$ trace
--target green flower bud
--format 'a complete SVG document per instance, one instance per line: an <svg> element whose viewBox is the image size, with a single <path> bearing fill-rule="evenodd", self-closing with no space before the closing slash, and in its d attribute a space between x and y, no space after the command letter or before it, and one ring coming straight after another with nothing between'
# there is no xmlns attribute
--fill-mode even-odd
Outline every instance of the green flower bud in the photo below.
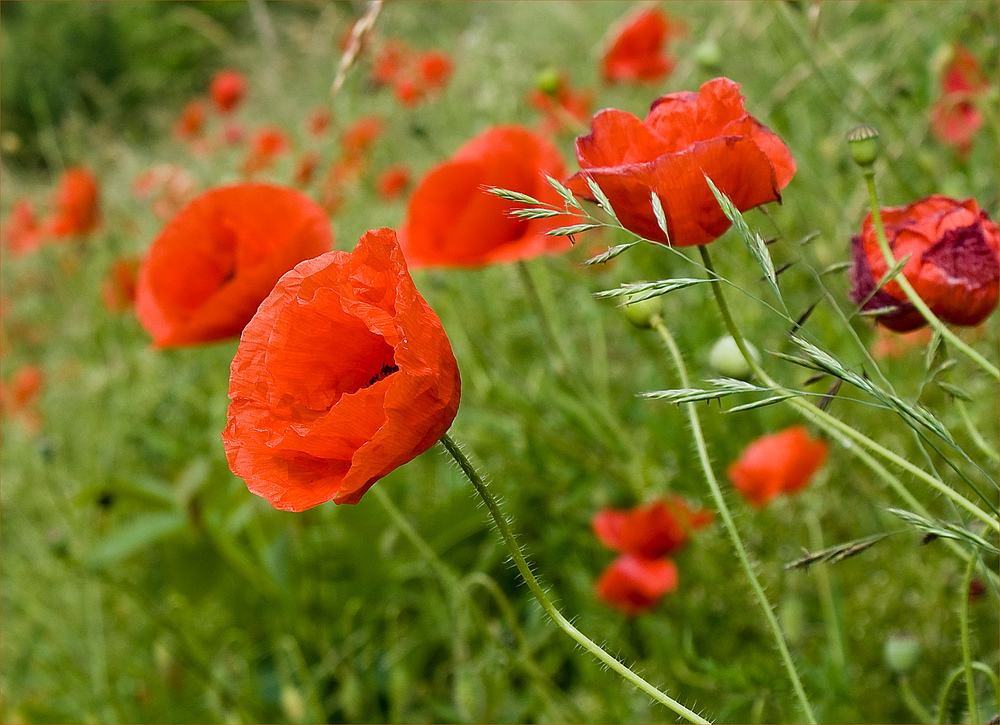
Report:
<svg viewBox="0 0 1000 725"><path fill-rule="evenodd" d="M724 376L746 380L752 376L752 369L743 356L733 338L727 335L717 340L712 347L709 356L709 364L716 371ZM760 363L760 356L756 348L750 342L745 342L748 351L755 362Z"/></svg>
<svg viewBox="0 0 1000 725"><path fill-rule="evenodd" d="M631 297L627 297L623 308L626 318L634 325L639 328L648 328L652 327L654 317L662 316L662 305L659 297L653 297L634 302L629 301Z"/></svg>
<svg viewBox="0 0 1000 725"><path fill-rule="evenodd" d="M718 69L721 64L722 56L721 51L717 43L711 39L706 39L699 44L695 50L695 58L697 63L702 67L708 70Z"/></svg>
<svg viewBox="0 0 1000 725"><path fill-rule="evenodd" d="M878 140L879 134L877 130L870 126L862 124L851 129L846 136L854 162L863 168L871 166L878 157Z"/></svg>
<svg viewBox="0 0 1000 725"><path fill-rule="evenodd" d="M899 674L906 674L912 669L919 659L921 652L921 645L915 636L905 632L895 632L886 639L883 650L884 660L889 669Z"/></svg>
<svg viewBox="0 0 1000 725"><path fill-rule="evenodd" d="M562 82L561 77L557 69L551 67L542 71L536 76L535 85L538 90L547 95L552 96L556 96L560 89Z"/></svg>

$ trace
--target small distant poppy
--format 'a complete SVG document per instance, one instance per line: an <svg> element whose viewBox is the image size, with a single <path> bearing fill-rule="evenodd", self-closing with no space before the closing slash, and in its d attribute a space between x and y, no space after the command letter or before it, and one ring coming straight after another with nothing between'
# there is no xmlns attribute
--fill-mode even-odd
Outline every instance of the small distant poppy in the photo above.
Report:
<svg viewBox="0 0 1000 725"><path fill-rule="evenodd" d="M604 78L610 82L658 81L669 75L675 66L675 60L665 52L665 46L669 39L679 31L680 26L673 22L660 10L649 8L641 11L626 19L623 25L618 29L603 56L601 64Z"/></svg>
<svg viewBox="0 0 1000 725"><path fill-rule="evenodd" d="M411 108L419 104L424 98L426 94L425 90L414 79L407 77L399 77L393 84L394 95L401 106Z"/></svg>
<svg viewBox="0 0 1000 725"><path fill-rule="evenodd" d="M428 91L433 92L441 90L447 83L453 70L453 63L448 55L441 50L430 50L421 54L416 61L416 69L422 85Z"/></svg>
<svg viewBox="0 0 1000 725"><path fill-rule="evenodd" d="M563 201L547 182L544 175L559 178L565 173L563 160L557 148L542 136L520 126L500 126L489 129L461 147L451 159L431 169L420 182L410 198L405 225L399 236L410 267L472 267L531 258L543 254L562 252L572 245L566 238L546 235L547 231L571 223L571 217L562 216L535 220L512 218L508 212L522 206L495 196L483 188L491 186L525 193L544 203L562 206Z"/></svg>
<svg viewBox="0 0 1000 725"><path fill-rule="evenodd" d="M376 116L365 116L356 120L344 130L341 139L341 147L346 157L351 158L361 157L369 151L384 129L385 124L383 120Z"/></svg>
<svg viewBox="0 0 1000 725"><path fill-rule="evenodd" d="M202 136L207 118L207 111L204 100L196 98L188 102L182 110L180 115L174 125L173 130L176 137L182 140L192 140Z"/></svg>
<svg viewBox="0 0 1000 725"><path fill-rule="evenodd" d="M935 315L952 324L969 326L978 324L988 317L997 306L1000 275L1000 230L978 206L974 199L960 201L939 195L932 195L904 207L882 208L881 213L886 237L895 260L911 255L901 272ZM852 238L851 251L852 262L850 298L866 310L885 310L875 318L879 324L898 332L913 330L925 324L923 317L908 301L897 281L893 280L872 294L888 267L878 242L871 213L864 220L861 234Z"/></svg>
<svg viewBox="0 0 1000 725"><path fill-rule="evenodd" d="M310 112L307 118L306 125L308 133L313 136L321 136L328 130L331 125L334 117L328 108L319 107Z"/></svg>
<svg viewBox="0 0 1000 725"><path fill-rule="evenodd" d="M388 39L381 48L374 59L372 69L372 81L377 85L386 85L395 83L398 77L409 64L413 53L412 49L405 43L397 39Z"/></svg>
<svg viewBox="0 0 1000 725"><path fill-rule="evenodd" d="M100 292L102 301L109 312L118 314L132 308L135 300L137 279L140 260L132 257L119 257L114 262L101 286Z"/></svg>
<svg viewBox="0 0 1000 725"><path fill-rule="evenodd" d="M245 174L250 175L269 169L277 159L289 151L291 146L287 136L280 128L273 126L263 126L256 131L251 139L247 157L244 162L242 169Z"/></svg>
<svg viewBox="0 0 1000 725"><path fill-rule="evenodd" d="M84 235L94 230L100 222L99 188L97 179L93 172L81 165L66 170L61 177L54 195L52 214L43 225L45 233L58 238Z"/></svg>
<svg viewBox="0 0 1000 725"><path fill-rule="evenodd" d="M40 246L44 238L42 226L36 216L35 208L31 201L26 199L19 199L14 205L3 224L3 242L7 249L16 257L33 251Z"/></svg>
<svg viewBox="0 0 1000 725"><path fill-rule="evenodd" d="M722 77L704 83L698 92L673 93L655 100L645 122L624 111L613 109L602 110L592 119L591 134L576 139L576 152L581 170L568 181L569 188L585 199L594 200L585 179L590 178L602 189L623 226L641 237L675 246L701 245L713 241L731 226L705 180L706 174L740 211L781 199L780 191L789 183L797 168L789 150L778 137L745 111L739 84ZM669 240L660 229L650 200L655 190L663 208Z"/></svg>
<svg viewBox="0 0 1000 725"><path fill-rule="evenodd" d="M395 199L409 186L411 174L408 166L404 164L396 164L385 169L376 179L376 187L380 196L387 201L391 201Z"/></svg>
<svg viewBox="0 0 1000 725"><path fill-rule="evenodd" d="M42 418L36 407L37 401L45 382L45 375L41 368L36 365L27 365L17 369L7 383L0 383L0 405L8 416L19 420L29 431L36 431L42 426Z"/></svg>
<svg viewBox="0 0 1000 725"><path fill-rule="evenodd" d="M616 551L635 554L647 558L656 558L676 550L686 543L692 530L708 525L713 519L711 512L703 510L692 510L682 498L672 497L668 499L661 498L629 510L603 509L596 514L592 522L595 534L604 545Z"/></svg>
<svg viewBox="0 0 1000 725"><path fill-rule="evenodd" d="M297 161L294 169L293 176L296 184L303 187L308 185L311 181L320 162L320 157L318 152L314 150L308 150L301 155Z"/></svg>
<svg viewBox="0 0 1000 725"><path fill-rule="evenodd" d="M334 251L301 263L280 279L245 329L231 368L228 420L223 439L231 470L246 481L250 490L281 510L301 511L330 500L354 504L379 479L432 446L447 431L457 412L460 396L459 370L440 321L416 290L392 229L367 231L352 253Z"/></svg>
<svg viewBox="0 0 1000 725"><path fill-rule="evenodd" d="M334 238L324 210L300 191L264 184L242 184L213 189L195 198L168 223L152 243L140 269L136 295L136 308L140 321L153 338L156 347L163 348L202 344L237 336L279 278L299 262L330 250Z"/></svg>
<svg viewBox="0 0 1000 725"><path fill-rule="evenodd" d="M228 69L218 72L211 81L210 94L214 104L220 113L228 114L238 105L243 98L246 90L246 80L243 74L235 70Z"/></svg>
<svg viewBox="0 0 1000 725"><path fill-rule="evenodd" d="M728 476L736 488L754 507L761 508L778 495L795 493L805 487L827 458L828 444L820 439L813 439L804 426L794 426L777 433L760 437L746 447L737 461L728 467Z"/></svg>
<svg viewBox="0 0 1000 725"><path fill-rule="evenodd" d="M965 47L958 45L953 48L949 59L944 68L940 83L941 95L930 108L930 124L932 132L943 142L956 147L960 156L967 156L971 149L973 138L983 123L983 115L973 102L989 88L989 84L975 56Z"/></svg>
<svg viewBox="0 0 1000 725"><path fill-rule="evenodd" d="M678 582L678 573L676 565L671 559L650 559L632 554L623 554L614 560L604 571L598 579L595 588L598 599L630 616L634 616L652 609L663 595L676 590Z"/></svg>

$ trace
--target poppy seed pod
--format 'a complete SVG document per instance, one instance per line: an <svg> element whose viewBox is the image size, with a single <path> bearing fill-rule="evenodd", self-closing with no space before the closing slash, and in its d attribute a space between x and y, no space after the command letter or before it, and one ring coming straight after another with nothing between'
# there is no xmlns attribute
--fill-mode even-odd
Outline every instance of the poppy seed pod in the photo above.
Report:
<svg viewBox="0 0 1000 725"><path fill-rule="evenodd" d="M1000 230L978 206L974 199L959 201L940 195L933 195L904 207L884 208L880 210L887 241L895 259L909 258L901 272L933 313L942 320L957 325L971 326L982 322L997 307L1000 278ZM864 310L881 310L876 319L879 324L898 332L914 330L926 324L921 314L907 299L907 295L894 279L875 292L878 280L889 270L877 238L871 213L864 220L861 234L852 238L851 251L852 262L850 298Z"/></svg>

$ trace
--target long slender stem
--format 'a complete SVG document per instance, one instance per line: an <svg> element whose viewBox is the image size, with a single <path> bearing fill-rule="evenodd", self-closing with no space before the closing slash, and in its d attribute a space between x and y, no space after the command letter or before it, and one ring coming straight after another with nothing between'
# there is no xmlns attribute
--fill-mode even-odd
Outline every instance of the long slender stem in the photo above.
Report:
<svg viewBox="0 0 1000 725"><path fill-rule="evenodd" d="M813 568L817 582L826 627L832 661L839 675L843 675L846 664L846 658L844 641L833 596L833 590L830 577L829 568L824 564L819 564ZM805 518L810 537L810 545L814 551L822 551L825 547L820 519L814 511L809 511Z"/></svg>
<svg viewBox="0 0 1000 725"><path fill-rule="evenodd" d="M851 439L923 481L999 533L1000 523L953 489L905 459L861 433L854 428L817 407L797 397L791 397L784 401L812 422L840 440ZM725 325L748 364L760 380L778 392L784 392L784 388L771 378L749 352L729 310L708 251L703 244L699 249L710 278L712 290Z"/></svg>
<svg viewBox="0 0 1000 725"><path fill-rule="evenodd" d="M930 326L992 376L1000 381L1000 370L958 337L934 314L914 289L904 274L898 274L894 281L903 289L909 301L920 313ZM870 205L877 239L888 269L897 264L886 237L881 216L873 169L868 168L864 173L868 191Z"/></svg>
<svg viewBox="0 0 1000 725"><path fill-rule="evenodd" d="M971 723L980 723L976 697L972 664L969 625L969 592L976 563L976 557L970 557L962 582L962 588L960 592L960 633L968 709Z"/></svg>
<svg viewBox="0 0 1000 725"><path fill-rule="evenodd" d="M932 723L934 720L932 715L922 703L917 698L913 692L906 675L901 675L898 679L901 697L903 701L914 715L923 723Z"/></svg>
<svg viewBox="0 0 1000 725"><path fill-rule="evenodd" d="M570 622L566 619L550 599L532 572L496 499L472 464L449 435L445 434L441 440L442 445L454 459L484 502L510 554L512 560L538 603L555 623L574 640L595 657L651 697L682 717L693 723L706 724L710 722L659 690L584 635Z"/></svg>
<svg viewBox="0 0 1000 725"><path fill-rule="evenodd" d="M801 706L809 722L816 723L816 719L801 682L774 611L754 570L721 490L710 461L698 414L693 402L682 405L686 412L703 473L710 489L717 508L726 528L745 574L764 613ZM682 389L690 387L686 366L680 351L672 335L660 316L656 314L650 322L661 337L669 352L679 377Z"/></svg>

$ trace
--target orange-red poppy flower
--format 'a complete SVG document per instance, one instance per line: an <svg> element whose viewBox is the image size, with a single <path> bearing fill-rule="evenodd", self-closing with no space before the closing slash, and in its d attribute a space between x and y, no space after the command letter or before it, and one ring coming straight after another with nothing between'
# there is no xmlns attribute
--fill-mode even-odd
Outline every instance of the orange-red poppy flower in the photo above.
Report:
<svg viewBox="0 0 1000 725"><path fill-rule="evenodd" d="M269 169L275 162L279 158L290 150L291 144L286 135L280 128L273 126L263 126L256 131L251 140L247 157L244 162L242 169L245 174L250 175Z"/></svg>
<svg viewBox="0 0 1000 725"><path fill-rule="evenodd" d="M310 112L307 118L306 125L308 133L313 136L321 136L328 130L333 121L333 116L328 108L319 107Z"/></svg>
<svg viewBox="0 0 1000 725"><path fill-rule="evenodd" d="M385 124L383 120L376 116L364 116L355 121L344 130L341 139L341 144L344 155L349 158L359 158L369 151L383 131Z"/></svg>
<svg viewBox="0 0 1000 725"><path fill-rule="evenodd" d="M439 319L416 290L392 229L367 231L352 253L334 251L302 263L282 277L244 330L231 368L229 420L223 438L231 470L246 481L249 489L279 509L300 511L330 500L355 504L377 480L431 447L450 427L459 406L460 380L457 364Z"/></svg>
<svg viewBox="0 0 1000 725"><path fill-rule="evenodd" d="M959 201L940 195L933 195L903 207L882 208L881 212L885 233L894 257L898 260L911 255L901 272L935 315L948 323L970 326L982 322L997 307L998 297L1000 234L997 226L978 206L974 199ZM888 269L878 242L870 212L864 220L861 234L852 238L851 299L866 310L887 310L876 317L879 324L899 332L913 330L925 324L923 317L908 301L898 283L894 279L872 295L877 283Z"/></svg>
<svg viewBox="0 0 1000 725"><path fill-rule="evenodd" d="M419 104L426 96L426 91L417 81L409 77L403 76L398 78L393 85L394 94L400 105L406 108L412 108Z"/></svg>
<svg viewBox="0 0 1000 725"><path fill-rule="evenodd" d="M824 440L811 438L804 426L793 426L778 433L762 436L747 446L736 461L728 469L729 478L738 491L754 506L760 509L778 495L795 493L805 487L827 458L828 445Z"/></svg>
<svg viewBox="0 0 1000 725"><path fill-rule="evenodd" d="M682 498L672 497L668 499L657 499L645 505L628 510L603 509L596 514L592 521L594 532L604 545L618 552L629 553L648 558L660 557L682 547L687 541L691 531L708 525L713 519L711 512L703 510L692 510Z"/></svg>
<svg viewBox="0 0 1000 725"><path fill-rule="evenodd" d="M227 69L221 71L215 75L210 84L210 95L215 106L220 113L228 114L237 106L245 95L246 87L246 80L243 74L235 70Z"/></svg>
<svg viewBox="0 0 1000 725"><path fill-rule="evenodd" d="M404 42L397 39L388 39L380 49L373 62L371 77L373 82L377 85L393 84L409 63L413 53L412 49Z"/></svg>
<svg viewBox="0 0 1000 725"><path fill-rule="evenodd" d="M566 250L571 244L565 237L546 236L546 231L571 223L571 218L563 216L534 220L515 219L508 214L512 209L524 207L487 192L484 187L492 186L525 193L545 203L563 206L563 201L547 182L544 175L559 179L564 173L564 163L558 149L542 136L520 126L502 126L489 129L463 146L451 159L431 169L421 181L410 198L405 226L399 235L409 266L474 267L497 262L508 262Z"/></svg>
<svg viewBox="0 0 1000 725"><path fill-rule="evenodd" d="M971 149L973 138L983 123L983 116L973 101L989 89L989 84L975 56L967 49L960 45L954 47L942 74L940 85L941 95L930 108L930 126L933 133L943 142L956 147L960 156L967 156Z"/></svg>
<svg viewBox="0 0 1000 725"><path fill-rule="evenodd" d="M192 140L201 136L204 130L207 117L206 105L202 99L196 98L188 102L182 110L173 128L174 135L181 140Z"/></svg>
<svg viewBox="0 0 1000 725"><path fill-rule="evenodd" d="M576 139L576 153L581 169L567 184L579 196L593 200L584 177L594 180L606 195L623 226L641 237L677 246L701 245L713 241L731 226L705 180L706 174L740 211L781 199L780 192L790 181L797 167L789 150L779 138L744 110L744 100L738 84L726 78L717 78L703 84L698 93L689 92L673 93L655 100L645 122L622 110L603 109L592 119L591 134ZM669 240L659 228L651 202L651 192L656 191L664 211Z"/></svg>
<svg viewBox="0 0 1000 725"><path fill-rule="evenodd" d="M102 301L109 312L120 313L132 308L135 300L137 279L140 259L132 257L119 257L114 262L101 286L100 292Z"/></svg>
<svg viewBox="0 0 1000 725"><path fill-rule="evenodd" d="M376 180L376 187L380 196L387 201L395 200L398 196L404 192L409 185L411 176L409 167L404 164L396 164L389 167L379 174Z"/></svg>
<svg viewBox="0 0 1000 725"><path fill-rule="evenodd" d="M416 61L416 71L423 88L430 92L440 91L447 83L453 70L453 63L447 54L439 50L430 50L421 54Z"/></svg>
<svg viewBox="0 0 1000 725"><path fill-rule="evenodd" d="M320 156L318 152L314 150L307 150L297 160L293 173L293 177L296 184L303 187L308 185L312 180L320 161Z"/></svg>
<svg viewBox="0 0 1000 725"><path fill-rule="evenodd" d="M608 82L640 82L661 80L671 73L676 61L664 51L668 40L679 32L680 26L672 22L662 11L652 8L643 10L626 19L624 23L615 33L609 46L602 58L602 74Z"/></svg>
<svg viewBox="0 0 1000 725"><path fill-rule="evenodd" d="M16 257L33 251L41 245L44 237L42 225L37 218L34 205L28 199L19 199L14 205L3 224L3 242L7 249Z"/></svg>
<svg viewBox="0 0 1000 725"><path fill-rule="evenodd" d="M18 369L7 383L0 383L0 405L9 416L20 421L30 431L36 431L42 426L42 418L37 408L37 401L45 381L45 375L41 368L36 365L26 365Z"/></svg>
<svg viewBox="0 0 1000 725"><path fill-rule="evenodd" d="M60 238L84 235L94 230L100 222L99 189L96 177L90 170L83 167L74 167L65 171L61 177L53 199L54 210L43 226L46 234Z"/></svg>
<svg viewBox="0 0 1000 725"><path fill-rule="evenodd" d="M676 564L671 559L649 559L632 554L623 554L611 563L600 576L595 587L598 598L606 604L622 611L629 616L634 616L652 609L663 595L677 589L678 575Z"/></svg>
<svg viewBox="0 0 1000 725"><path fill-rule="evenodd" d="M281 275L301 261L330 250L334 238L324 210L300 191L264 184L243 184L210 190L194 199L166 225L150 247L141 268L135 297L138 317L159 348L193 345L231 338L239 334Z"/></svg>

